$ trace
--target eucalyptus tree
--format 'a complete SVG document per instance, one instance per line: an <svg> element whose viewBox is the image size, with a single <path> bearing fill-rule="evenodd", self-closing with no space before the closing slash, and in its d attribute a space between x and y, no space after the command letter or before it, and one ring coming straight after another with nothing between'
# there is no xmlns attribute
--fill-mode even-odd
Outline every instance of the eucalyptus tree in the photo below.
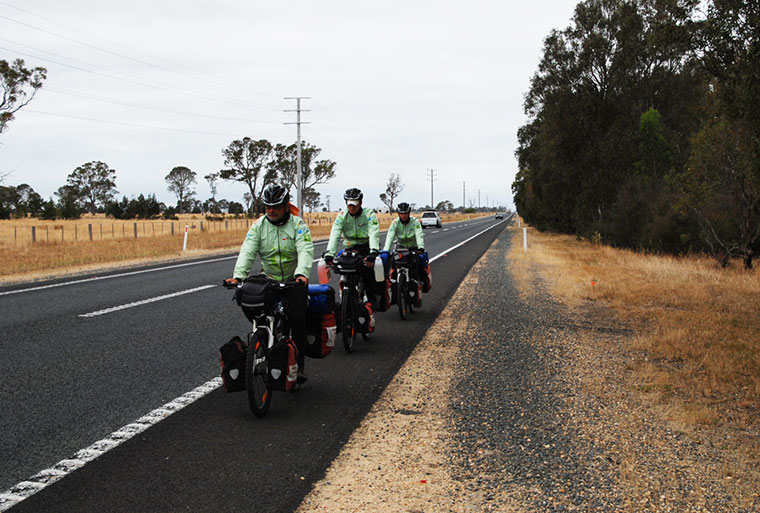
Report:
<svg viewBox="0 0 760 513"><path fill-rule="evenodd" d="M100 208L105 208L106 204L111 201L117 192L115 185L116 171L103 162L99 161L91 161L78 167L67 176L67 185L70 189L81 201L85 209L93 214Z"/></svg>
<svg viewBox="0 0 760 513"><path fill-rule="evenodd" d="M167 184L167 189L178 197L178 202L177 206L179 213L183 213L183 210L189 210L191 200L195 194L193 187L196 182L196 173L190 169L184 166L176 166L164 177Z"/></svg>
<svg viewBox="0 0 760 513"><path fill-rule="evenodd" d="M275 180L277 174L269 168L273 157L273 145L265 139L253 140L247 136L242 139L235 140L226 148L221 151L225 159L224 164L227 168L220 170L219 174L222 179L245 183L254 201L254 210L258 211L263 190L267 185Z"/></svg>
<svg viewBox="0 0 760 513"><path fill-rule="evenodd" d="M23 59L17 59L10 63L5 60L0 60L0 89L2 93L0 97L0 134L6 129L9 122L14 119L14 114L29 103L34 98L47 76L47 70L41 67L27 68Z"/></svg>

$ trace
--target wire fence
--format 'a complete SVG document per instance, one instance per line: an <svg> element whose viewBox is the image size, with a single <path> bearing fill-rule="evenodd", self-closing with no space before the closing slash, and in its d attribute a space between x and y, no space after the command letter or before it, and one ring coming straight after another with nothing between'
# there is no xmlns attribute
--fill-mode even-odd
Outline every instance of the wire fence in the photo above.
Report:
<svg viewBox="0 0 760 513"><path fill-rule="evenodd" d="M226 231L246 231L257 219L247 218L203 219L157 220L134 220L122 221L105 219L67 220L48 221L30 218L18 221L0 221L0 246L9 247L26 245L43 242L83 242L126 239L131 238L137 239L155 237L180 236L184 234L185 226L191 232L210 233ZM321 213L304 216L306 222L312 225L322 225L331 224L335 217L334 213Z"/></svg>

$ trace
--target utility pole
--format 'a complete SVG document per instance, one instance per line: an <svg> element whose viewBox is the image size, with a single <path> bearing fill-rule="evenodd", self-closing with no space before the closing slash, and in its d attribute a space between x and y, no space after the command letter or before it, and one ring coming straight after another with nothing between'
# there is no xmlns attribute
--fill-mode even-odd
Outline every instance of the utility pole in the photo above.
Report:
<svg viewBox="0 0 760 513"><path fill-rule="evenodd" d="M311 97L283 97L287 100L295 99L297 102L297 110L284 110L284 112L297 112L297 120L295 123L291 122L283 123L287 125L296 124L297 126L297 178L296 180L297 206L299 210L299 214L302 215L303 207L303 181L302 170L301 147L301 124L309 124L309 122L301 122L301 112L311 112L308 110L301 110L301 99L311 99Z"/></svg>
<svg viewBox="0 0 760 513"><path fill-rule="evenodd" d="M431 199L430 208L433 209L435 208L434 199L433 188L433 184L435 180L436 182L435 175L435 169L428 169L429 175L428 180L430 181L431 189Z"/></svg>
<svg viewBox="0 0 760 513"><path fill-rule="evenodd" d="M466 208L465 198L466 194L466 183L464 180L462 183L463 190L462 194L463 194L462 198L463 196L462 204L463 204L462 208L462 212L464 213Z"/></svg>

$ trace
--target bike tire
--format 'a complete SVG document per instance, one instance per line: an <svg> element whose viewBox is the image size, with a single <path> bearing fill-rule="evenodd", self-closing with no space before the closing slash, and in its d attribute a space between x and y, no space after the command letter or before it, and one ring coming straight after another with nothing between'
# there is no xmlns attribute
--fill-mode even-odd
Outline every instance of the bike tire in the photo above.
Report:
<svg viewBox="0 0 760 513"><path fill-rule="evenodd" d="M341 309L342 335L342 339L345 351L349 354L353 352L354 341L356 337L355 320L355 305L356 299L354 290L349 289L343 290Z"/></svg>
<svg viewBox="0 0 760 513"><path fill-rule="evenodd" d="M402 320L406 320L407 310L407 296L406 298L407 290L406 291L407 286L406 277L404 273L399 273L397 280L397 304L400 317Z"/></svg>
<svg viewBox="0 0 760 513"><path fill-rule="evenodd" d="M246 373L246 385L248 396L249 404L252 411L257 417L262 417L266 415L271 404L272 390L267 389L268 366L266 360L266 344L259 335L255 335L251 340L247 350L245 371Z"/></svg>

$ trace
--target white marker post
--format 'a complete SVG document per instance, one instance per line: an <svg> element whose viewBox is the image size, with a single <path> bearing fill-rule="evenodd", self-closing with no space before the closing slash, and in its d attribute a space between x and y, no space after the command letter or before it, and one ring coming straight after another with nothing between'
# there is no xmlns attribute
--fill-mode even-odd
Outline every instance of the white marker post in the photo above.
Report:
<svg viewBox="0 0 760 513"><path fill-rule="evenodd" d="M185 230L183 246L183 252L185 252L186 251L188 234L188 226L186 223Z"/></svg>
<svg viewBox="0 0 760 513"><path fill-rule="evenodd" d="M523 246L524 252L527 252L527 228L523 228Z"/></svg>

